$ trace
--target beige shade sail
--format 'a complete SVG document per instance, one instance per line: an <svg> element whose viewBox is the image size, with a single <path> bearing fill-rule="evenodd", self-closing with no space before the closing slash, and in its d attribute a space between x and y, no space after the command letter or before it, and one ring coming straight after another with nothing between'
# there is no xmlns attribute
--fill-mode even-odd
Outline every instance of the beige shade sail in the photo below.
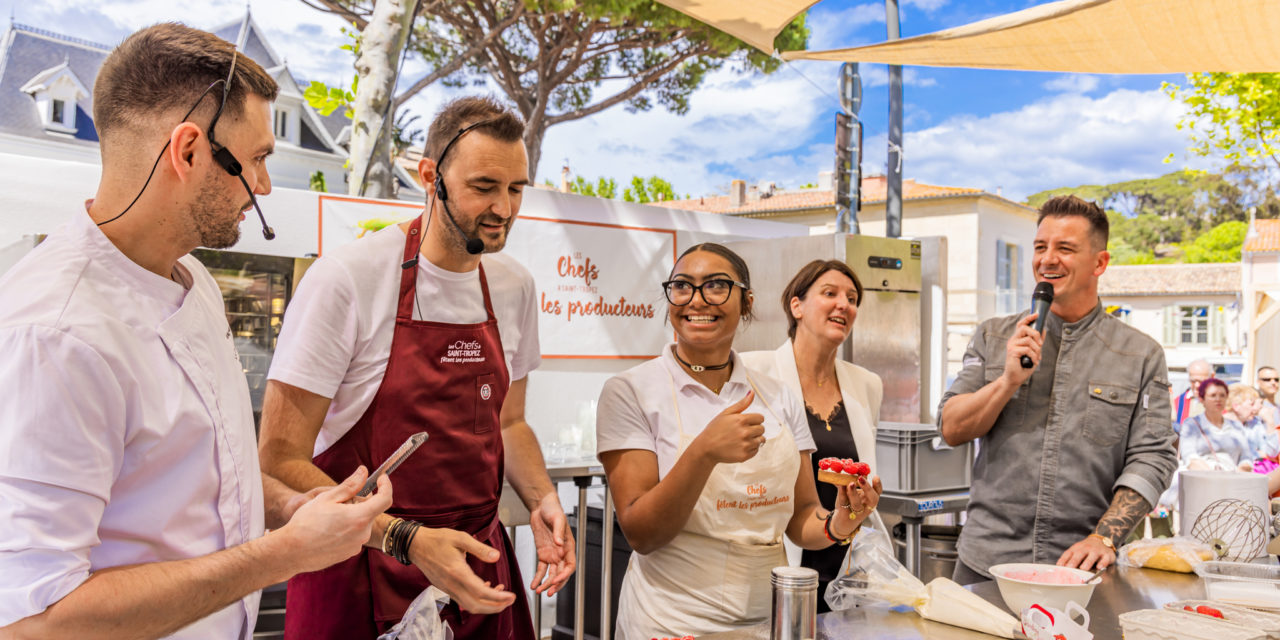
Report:
<svg viewBox="0 0 1280 640"><path fill-rule="evenodd" d="M822 51L784 52L783 58L930 66L1120 74L1207 72L1280 72L1280 0L1064 0L926 35L866 46Z"/></svg>
<svg viewBox="0 0 1280 640"><path fill-rule="evenodd" d="M662 4L677 10L740 39L766 53L774 53L773 43L776 37L793 19L819 0L657 0Z"/></svg>

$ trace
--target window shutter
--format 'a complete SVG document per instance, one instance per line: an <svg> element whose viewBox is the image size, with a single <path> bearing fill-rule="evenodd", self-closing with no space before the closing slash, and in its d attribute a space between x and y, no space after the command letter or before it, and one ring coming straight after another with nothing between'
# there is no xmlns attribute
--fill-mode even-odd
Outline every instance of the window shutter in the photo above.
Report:
<svg viewBox="0 0 1280 640"><path fill-rule="evenodd" d="M1003 240L998 239L996 252L997 262L997 282L996 284L998 289L1010 289L1008 259L1006 244Z"/></svg>
<svg viewBox="0 0 1280 640"><path fill-rule="evenodd" d="M1179 321L1178 312L1178 307L1174 305L1164 307L1164 321L1163 344L1167 346L1173 346L1178 344Z"/></svg>
<svg viewBox="0 0 1280 640"><path fill-rule="evenodd" d="M1224 346L1225 341L1224 330L1224 311L1221 305L1211 305L1209 308L1209 332L1210 344L1215 347L1219 347Z"/></svg>
<svg viewBox="0 0 1280 640"><path fill-rule="evenodd" d="M1015 245L1015 263L1012 267L1012 285L1017 291L1016 297L1019 308L1026 308L1030 306L1029 291L1029 287L1026 286L1028 279L1023 267L1023 247L1020 245Z"/></svg>

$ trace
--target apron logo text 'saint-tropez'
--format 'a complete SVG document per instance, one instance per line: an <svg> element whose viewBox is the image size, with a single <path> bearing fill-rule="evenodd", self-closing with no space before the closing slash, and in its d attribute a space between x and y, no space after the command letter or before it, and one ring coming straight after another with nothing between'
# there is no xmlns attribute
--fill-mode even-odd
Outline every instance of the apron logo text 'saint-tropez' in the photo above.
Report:
<svg viewBox="0 0 1280 640"><path fill-rule="evenodd" d="M762 507L786 503L790 502L792 496L786 495L767 497L768 489L762 482L745 486L746 499L737 500L717 499L716 504L717 511L728 509L740 509L750 511Z"/></svg>
<svg viewBox="0 0 1280 640"><path fill-rule="evenodd" d="M440 358L440 363L483 363L486 359L482 352L482 347L479 341L465 341L459 340L447 346L445 355Z"/></svg>

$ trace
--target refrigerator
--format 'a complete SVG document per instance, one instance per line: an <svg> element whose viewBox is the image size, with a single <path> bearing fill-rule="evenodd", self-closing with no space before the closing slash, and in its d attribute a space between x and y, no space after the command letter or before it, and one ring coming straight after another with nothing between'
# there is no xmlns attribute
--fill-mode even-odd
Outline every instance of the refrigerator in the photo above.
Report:
<svg viewBox="0 0 1280 640"><path fill-rule="evenodd" d="M309 258L296 258L204 249L191 252L209 271L218 284L222 294L228 323L244 372L248 386L256 425L260 423L267 376L283 320L285 309L302 275L315 259Z"/></svg>

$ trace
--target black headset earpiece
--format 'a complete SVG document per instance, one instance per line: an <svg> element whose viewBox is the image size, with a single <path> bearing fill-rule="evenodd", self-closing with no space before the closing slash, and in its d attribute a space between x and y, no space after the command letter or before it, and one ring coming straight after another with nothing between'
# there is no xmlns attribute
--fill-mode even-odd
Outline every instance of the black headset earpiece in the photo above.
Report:
<svg viewBox="0 0 1280 640"><path fill-rule="evenodd" d="M444 201L448 199L447 189L441 175L437 169L437 175L435 181L434 181L436 196L440 201Z"/></svg>
<svg viewBox="0 0 1280 640"><path fill-rule="evenodd" d="M241 165L227 147L219 147L213 154L214 161L219 165L230 175L234 177L240 176L243 170Z"/></svg>

